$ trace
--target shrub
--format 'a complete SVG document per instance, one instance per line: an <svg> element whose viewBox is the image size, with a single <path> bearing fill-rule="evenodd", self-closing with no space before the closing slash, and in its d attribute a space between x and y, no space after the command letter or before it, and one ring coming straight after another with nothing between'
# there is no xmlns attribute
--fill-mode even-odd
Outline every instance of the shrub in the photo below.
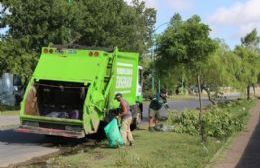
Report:
<svg viewBox="0 0 260 168"><path fill-rule="evenodd" d="M225 103L217 107L211 107L204 113L202 121L204 125L205 135L218 138L224 138L228 137L235 132L240 131L244 128L245 122L248 115L248 112L253 103L250 101L237 101L233 102ZM199 111L195 110L186 110L183 112L178 114L174 112L169 113L167 124L170 125L174 125L175 129L173 130L178 133L186 133L192 135L198 135L200 130L199 117Z"/></svg>
<svg viewBox="0 0 260 168"><path fill-rule="evenodd" d="M173 115L177 113L172 112L169 114L168 119L168 124L170 125L174 125L175 127L174 131L178 133L187 133L193 135L198 135L199 133L199 120L198 116L199 116L197 111L193 110L186 110L179 115Z"/></svg>

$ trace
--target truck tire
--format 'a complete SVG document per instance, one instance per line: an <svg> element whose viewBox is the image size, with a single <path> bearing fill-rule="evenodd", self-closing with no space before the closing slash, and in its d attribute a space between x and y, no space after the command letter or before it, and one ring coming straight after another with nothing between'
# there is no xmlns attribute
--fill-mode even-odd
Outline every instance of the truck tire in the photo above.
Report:
<svg viewBox="0 0 260 168"><path fill-rule="evenodd" d="M104 130L105 127L108 123L104 121L100 121L100 123L98 129L96 133L86 135L86 138L90 139L94 139L97 141L95 142L100 142L106 138L106 136Z"/></svg>

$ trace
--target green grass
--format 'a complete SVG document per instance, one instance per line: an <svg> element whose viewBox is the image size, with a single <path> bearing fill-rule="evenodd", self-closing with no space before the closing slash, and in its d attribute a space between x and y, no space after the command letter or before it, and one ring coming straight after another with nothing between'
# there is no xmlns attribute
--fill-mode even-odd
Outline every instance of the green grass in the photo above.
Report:
<svg viewBox="0 0 260 168"><path fill-rule="evenodd" d="M16 110L12 111L0 111L0 116L12 116L19 115L19 110Z"/></svg>
<svg viewBox="0 0 260 168"><path fill-rule="evenodd" d="M88 167L94 168L105 167L120 167L151 168L155 167L188 168L202 168L208 165L212 160L219 149L223 148L223 144L227 145L225 139L221 140L217 140L216 138L208 137L206 146L203 146L200 142L200 137L170 132L155 132L151 133L146 130L138 130L133 132L135 140L134 147L129 147L118 149L107 148L108 143L105 141L101 144L93 148L86 147L75 154L65 156L61 156L53 158L48 161L48 166L53 167L71 167L75 168ZM251 107L255 105L255 101L241 101L239 102L235 102L230 105L219 107L232 109L233 115L238 115L242 113L247 113ZM218 155L214 160L219 157Z"/></svg>
<svg viewBox="0 0 260 168"><path fill-rule="evenodd" d="M105 167L127 167L154 168L152 167L191 168L204 167L209 161L221 146L222 144L221 142L216 140L217 139L210 138L207 144L207 149L201 145L199 137L196 137L182 134L178 134L170 132L156 132L152 133L145 130L134 131L135 142L134 147L129 147L118 149L114 149L106 148L106 141L100 146L83 152L83 150L76 154L68 156L61 156L50 160L51 167L79 167L77 168L86 167L96 168Z"/></svg>
<svg viewBox="0 0 260 168"><path fill-rule="evenodd" d="M224 150L224 149L228 144L226 139L219 140L212 137L208 137L205 146L202 145L199 136L195 136L171 132L150 132L145 129L137 130L133 132L135 142L133 147L119 148L116 149L108 148L108 143L106 140L95 146L82 145L82 149L72 153L51 158L47 161L45 166L57 168L69 167L74 168L99 168L103 167L110 168L118 167L131 168L168 168L166 167L175 168L202 168L210 165L221 156L222 152L220 149ZM219 108L230 108L234 116L243 113L248 113L249 109L255 105L255 101L242 101L238 102L233 102L232 104L221 106L220 104ZM29 167L37 167L37 165L26 166ZM39 164L38 167L42 167ZM144 128L148 126L143 126ZM235 135L234 133L231 137Z"/></svg>
<svg viewBox="0 0 260 168"><path fill-rule="evenodd" d="M212 137L223 139L223 138L227 138L235 132L242 131L248 119L251 107L255 106L255 100L246 101L248 100L237 100L219 104L218 106L211 106L204 109L203 114L203 120L205 131L205 135ZM199 135L200 129L199 111L194 109L190 110L186 110L182 113L177 113L173 112L169 113L168 120L166 121L166 125L171 125L175 126L174 132L179 133L186 133L192 135Z"/></svg>
<svg viewBox="0 0 260 168"><path fill-rule="evenodd" d="M15 107L11 106L0 105L0 116L16 115L20 114L19 113L19 111L20 107L18 106L13 106Z"/></svg>
<svg viewBox="0 0 260 168"><path fill-rule="evenodd" d="M13 106L0 105L0 116L4 116L15 115L19 115L19 111L20 107L18 106L11 107Z"/></svg>
<svg viewBox="0 0 260 168"><path fill-rule="evenodd" d="M233 142L236 137L240 132L236 132L230 136L225 142L219 150L211 160L210 163L204 168L213 168L215 164L218 160L220 160L224 159L224 155L223 155L225 151L229 149L230 146ZM254 100L250 100L252 101L243 101L240 106L233 106L233 112L235 113L239 113L239 110L241 113L241 108L245 108L247 113L256 105L256 101ZM249 114L245 117L244 124L246 125L250 116L250 114ZM235 114L233 115L237 115L239 114Z"/></svg>
<svg viewBox="0 0 260 168"><path fill-rule="evenodd" d="M222 108L224 110L229 110L231 115L232 115L233 118L244 116L245 117L244 120L244 125L247 122L249 117L250 117L249 113L250 109L256 105L256 100L252 99L253 100L244 100L234 101L233 103L222 106L220 104L220 108Z"/></svg>

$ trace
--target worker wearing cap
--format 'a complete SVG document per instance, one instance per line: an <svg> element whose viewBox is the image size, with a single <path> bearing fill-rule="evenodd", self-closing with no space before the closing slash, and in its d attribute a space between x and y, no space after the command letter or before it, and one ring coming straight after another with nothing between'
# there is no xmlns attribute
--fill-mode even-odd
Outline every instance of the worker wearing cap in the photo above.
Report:
<svg viewBox="0 0 260 168"><path fill-rule="evenodd" d="M120 104L120 108L121 110L118 116L119 117L122 119L121 122L121 126L120 130L125 146L127 143L127 138L131 147L133 144L133 137L131 132L130 127L132 120L132 116L129 105L128 104L123 98L121 93L117 93L115 97L115 98Z"/></svg>
<svg viewBox="0 0 260 168"><path fill-rule="evenodd" d="M159 124L160 114L160 112L164 106L167 110L169 107L167 103L167 91L164 89L162 89L158 95L152 99L150 103L148 112L149 122L149 130L152 131L154 130L154 127L152 126Z"/></svg>

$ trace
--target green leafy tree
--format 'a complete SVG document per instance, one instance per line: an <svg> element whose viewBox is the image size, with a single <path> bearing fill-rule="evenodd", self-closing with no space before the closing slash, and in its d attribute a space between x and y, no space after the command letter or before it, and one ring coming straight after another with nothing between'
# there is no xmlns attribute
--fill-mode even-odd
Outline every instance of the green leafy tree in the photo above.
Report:
<svg viewBox="0 0 260 168"><path fill-rule="evenodd" d="M216 104L218 102L212 98L212 93L215 97L216 96L221 93L221 87L225 87L228 86L238 88L239 84L236 79L236 75L237 75L240 69L241 62L239 58L235 55L223 41L217 40L218 44L218 48L217 49L214 53L210 55L207 61L203 66L201 73L202 83L202 89L206 91L209 100L212 104Z"/></svg>
<svg viewBox="0 0 260 168"><path fill-rule="evenodd" d="M164 33L161 36L158 40L158 52L159 54L156 65L161 77L166 78L162 84L167 85L167 78L170 80L172 79L176 82L184 76L187 81L186 83L195 84L196 78L193 77L200 75L201 69L203 65L207 62L209 54L215 50L216 46L215 42L209 38L209 34L210 30L208 26L202 23L201 22L200 18L196 15L185 21L182 20L180 14L175 14L172 18L170 22L171 23ZM171 78L169 75L167 76L167 72L172 72Z"/></svg>
<svg viewBox="0 0 260 168"><path fill-rule="evenodd" d="M121 50L137 51L142 53L147 49L146 45L150 39L149 37L156 20L156 12L154 9L145 7L145 3L137 0L134 0L132 6L127 5L124 0L109 0L105 1L101 0L91 0L85 1L81 0L68 2L65 0L48 0L44 1L38 0L33 1L29 0L3 0L2 4L3 8L2 15L0 22L2 27L8 26L9 28L8 34L17 39L26 39L28 42L28 50L33 50L40 51L40 48L49 44L50 42L56 44L78 44L87 46L108 47L118 46Z"/></svg>
<svg viewBox="0 0 260 168"><path fill-rule="evenodd" d="M0 62L1 72L10 72L19 75L25 82L30 78L38 59L39 52L41 51L41 47L47 46L50 42L60 44L66 44L79 38L78 25L82 23L80 11L76 10L77 4L72 6L68 5L66 1L59 0L55 1L48 0L44 1L37 0L33 1L27 0L24 1L20 0L3 0L1 3L3 8L1 12L0 25L2 28L8 26L8 30L5 36L1 38L1 47L0 51L2 57Z"/></svg>
<svg viewBox="0 0 260 168"><path fill-rule="evenodd" d="M184 21L181 18L179 14L175 14L172 18L169 26L159 39L158 45L158 49L159 55L157 67L162 68L166 70L170 70L177 66L181 66L190 71L192 75L197 77L197 84L199 88L199 96L200 94L200 79L203 66L207 61L210 54L216 50L216 44L209 36L210 30L209 26L201 22L200 16L195 15L188 19ZM205 141L204 133L203 129L203 125L201 122L201 131L202 141ZM200 121L202 121L202 112L200 112ZM160 74L161 77L165 74ZM201 106L201 99L200 101L200 108Z"/></svg>
<svg viewBox="0 0 260 168"><path fill-rule="evenodd" d="M33 51L29 52L26 51L23 47L23 43L21 43L21 41L10 38L8 38L3 41L0 42L0 74L5 73L3 72L8 72L19 75L21 77L22 81L26 82L30 77L37 61L37 53Z"/></svg>
<svg viewBox="0 0 260 168"><path fill-rule="evenodd" d="M258 37L258 33L256 29L253 29L252 31L248 33L245 37L241 38L242 47L244 47L248 50L252 52L255 56L255 63L258 63L258 59L260 59L256 57L260 57L258 50L259 49L260 37ZM257 76L259 75L260 71L258 64L254 64L255 66L256 67L251 68L251 75L252 79L251 80L250 79L251 83L248 83L247 90L247 97L249 100L250 96L250 86L252 86L254 90L254 95L255 93L255 85L257 82L257 80L255 80L255 74L256 72ZM247 59L243 60L246 61L247 61ZM251 59L253 59L252 57ZM250 61L249 59L248 61Z"/></svg>
<svg viewBox="0 0 260 168"><path fill-rule="evenodd" d="M249 33L245 36L246 37L241 38L241 41L242 45L252 50L256 51L258 47L260 41L260 37L258 37L258 33L256 29L254 29Z"/></svg>
<svg viewBox="0 0 260 168"><path fill-rule="evenodd" d="M211 39L209 37L210 28L206 25L202 23L199 16L194 16L185 21L181 20L179 14L175 14L172 19L170 26L166 30L159 39L158 44L158 51L159 55L157 67L159 68L162 67L165 69L172 69L176 65L181 65L187 69L191 70L195 75L199 75L202 64L207 60L210 53L214 52L216 48L215 42ZM160 74L161 76L164 74Z"/></svg>
<svg viewBox="0 0 260 168"><path fill-rule="evenodd" d="M237 80L239 81L242 88L247 88L247 99L250 99L250 86L251 86L257 82L258 71L257 62L257 58L258 60L256 53L253 52L247 48L246 48L242 46L237 46L235 49L234 53L241 59L241 65L239 73L237 76Z"/></svg>
<svg viewBox="0 0 260 168"><path fill-rule="evenodd" d="M11 71L7 67L14 64L20 65L19 61L23 54L28 55L28 62L35 64L35 60L41 51L41 47L46 46L51 43L55 44L70 45L78 44L86 46L107 47L113 47L118 46L120 50L131 51L135 51L141 54L145 52L151 43L149 38L156 20L156 11L151 8L146 8L145 3L138 0L133 0L133 5L129 6L124 0L87 0L89 1L81 0L70 1L64 0L48 0L44 1L40 0L1 0L2 8L0 18L0 28L9 27L4 39L3 37L1 43L3 49L1 57L4 59L11 58L8 66L2 66L2 71ZM32 69L27 72L22 74L22 76L28 76ZM15 43L15 46L8 46L12 43ZM0 60L3 62L8 62Z"/></svg>
<svg viewBox="0 0 260 168"><path fill-rule="evenodd" d="M22 41L27 44L22 47L28 51L32 51L33 50L39 52L42 46L47 46L51 42L55 44L66 44L74 41L78 39L80 35L79 32L79 28L83 23L82 16L83 11L77 10L79 7L78 2L72 5L68 5L67 1L63 0L54 0L56 1L48 0L44 1L38 0L33 1L27 0L3 0L2 4L3 8L3 15L0 21L2 27L8 26L9 28L7 35L14 39Z"/></svg>
<svg viewBox="0 0 260 168"><path fill-rule="evenodd" d="M146 98L150 98L152 94L151 91L152 84L151 83L151 79L152 75L151 77L152 71L151 72L152 62L150 58L146 56L144 56L142 60L141 59L140 64L143 68L143 96Z"/></svg>
<svg viewBox="0 0 260 168"><path fill-rule="evenodd" d="M140 53L144 53L147 49L151 43L150 35L152 31L154 25L156 21L156 11L152 8L146 8L145 3L138 0L134 0L132 6L127 5L123 0L110 0L106 1L100 0L90 0L88 1L82 1L81 10L84 11L89 11L89 13L83 14L83 20L86 20L85 25L81 28L82 36L76 43L84 45L92 46L96 46L109 47L118 46L121 50L132 51L137 51ZM148 46L145 44L149 44Z"/></svg>

